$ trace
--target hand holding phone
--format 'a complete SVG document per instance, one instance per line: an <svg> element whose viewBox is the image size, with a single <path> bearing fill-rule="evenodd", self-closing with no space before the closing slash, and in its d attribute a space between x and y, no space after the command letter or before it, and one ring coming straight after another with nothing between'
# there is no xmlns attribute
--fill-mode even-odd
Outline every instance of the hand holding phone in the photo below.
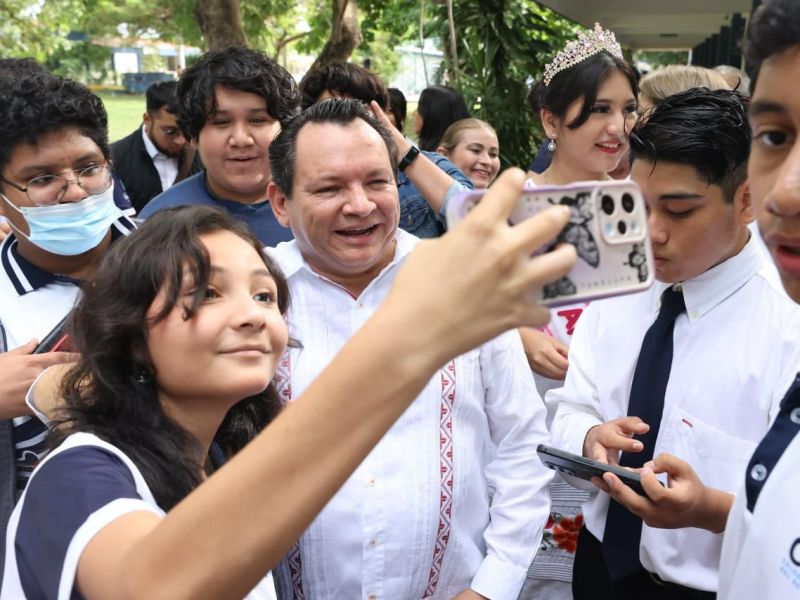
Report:
<svg viewBox="0 0 800 600"><path fill-rule="evenodd" d="M69 320L69 312L39 343L34 350L32 354L42 354L48 352L70 352L73 350L69 342L69 335L67 331L67 327Z"/></svg>
<svg viewBox="0 0 800 600"><path fill-rule="evenodd" d="M635 472L616 465L606 464L541 444L537 448L538 456L545 466L568 475L589 481L594 477L602 478L603 474L607 472L615 474L620 480L639 495L646 495L642 487L640 475Z"/></svg>
<svg viewBox="0 0 800 600"><path fill-rule="evenodd" d="M565 186L527 186L509 219L510 224L514 225L553 205L559 204L568 206L571 212L570 221L553 243L541 250L547 251L562 243L571 243L576 247L579 258L574 267L566 276L537 290L536 302L548 306L558 306L646 290L654 282L654 261L647 231L647 215L645 202L637 185L630 181L598 181L577 183ZM446 212L448 228L460 221L481 199L485 190L472 190L452 199L448 204Z"/></svg>

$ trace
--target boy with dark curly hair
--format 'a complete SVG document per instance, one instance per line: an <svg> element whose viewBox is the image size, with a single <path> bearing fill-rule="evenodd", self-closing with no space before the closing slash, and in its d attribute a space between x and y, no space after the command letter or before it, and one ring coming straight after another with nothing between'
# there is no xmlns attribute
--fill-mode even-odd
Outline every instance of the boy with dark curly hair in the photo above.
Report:
<svg viewBox="0 0 800 600"><path fill-rule="evenodd" d="M25 394L33 380L47 366L73 359L73 355L56 352L31 354L41 340L66 317L79 294L81 283L91 277L114 239L131 231L134 226L123 214L131 205L118 205L109 166L110 151L107 136L107 115L100 99L81 84L52 75L27 63L7 66L0 75L0 206L12 231L0 246L0 420L0 482L0 558L4 550L6 523L17 496L23 489L36 462L46 449L44 426L32 416L25 404Z"/></svg>
<svg viewBox="0 0 800 600"><path fill-rule="evenodd" d="M143 219L164 208L189 204L216 206L245 222L259 239L268 247L292 239L291 231L277 223L267 198L266 190L271 177L268 155L269 146L283 124L299 110L300 95L294 80L288 72L262 52L242 47L230 47L222 50L208 52L184 72L177 86L178 123L188 140L195 145L205 169L158 195L141 211Z"/></svg>

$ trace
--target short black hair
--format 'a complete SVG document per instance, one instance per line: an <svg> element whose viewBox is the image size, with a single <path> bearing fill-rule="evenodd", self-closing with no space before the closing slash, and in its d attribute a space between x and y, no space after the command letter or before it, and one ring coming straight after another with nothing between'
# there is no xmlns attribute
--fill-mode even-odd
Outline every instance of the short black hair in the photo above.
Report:
<svg viewBox="0 0 800 600"><path fill-rule="evenodd" d="M315 103L326 90L359 100L367 104L375 100L384 111L388 103L388 94L385 86L379 77L366 69L352 63L339 62L327 64L313 68L303 77L299 85L302 98L301 104L303 111Z"/></svg>
<svg viewBox="0 0 800 600"><path fill-rule="evenodd" d="M162 81L151 84L146 91L146 111L152 115L163 108L170 114L177 114L177 97L176 95L177 81Z"/></svg>
<svg viewBox="0 0 800 600"><path fill-rule="evenodd" d="M542 80L534 86L528 96L529 105L536 115L542 109L547 109L563 121L570 105L582 97L583 103L581 110L574 120L566 126L571 129L576 129L585 123L589 117L600 87L607 78L615 71L621 72L629 81L634 98L638 99L639 73L626 61L604 50L585 60L556 74L547 86Z"/></svg>
<svg viewBox="0 0 800 600"><path fill-rule="evenodd" d="M736 191L746 178L746 170L752 136L747 117L748 100L737 92L730 90L712 90L700 87L669 96L654 106L635 126L631 135L631 160L643 159L656 164L659 160L694 167L698 174L711 185L721 186L726 202L732 202Z"/></svg>
<svg viewBox="0 0 800 600"><path fill-rule="evenodd" d="M397 124L397 128L402 132L405 126L405 122L407 115L407 101L402 91L396 88L388 88L389 100L389 106Z"/></svg>
<svg viewBox="0 0 800 600"><path fill-rule="evenodd" d="M755 85L761 65L766 59L791 47L800 45L800 3L795 0L765 0L763 4L755 11L748 25L746 48L747 66L752 78L751 87Z"/></svg>
<svg viewBox="0 0 800 600"><path fill-rule="evenodd" d="M178 124L188 139L196 139L207 120L216 110L216 86L234 90L252 93L265 99L267 111L271 116L283 124L298 112L300 97L295 80L286 70L263 52L240 46L233 46L223 49L206 52L195 64L185 70L179 81L177 88L178 112Z"/></svg>
<svg viewBox="0 0 800 600"><path fill-rule="evenodd" d="M81 83L54 75L44 70L26 70L23 77L2 77L0 88L0 174L5 169L16 146L21 143L35 144L44 133L67 127L76 127L81 133L95 142L106 159L110 158L107 128L107 114L101 100Z"/></svg>
<svg viewBox="0 0 800 600"><path fill-rule="evenodd" d="M296 152L297 138L303 127L310 123L331 123L346 126L358 119L362 120L378 132L386 146L393 172L397 170L397 150L390 132L386 128L361 101L353 99L327 99L316 103L288 122L279 134L272 142L269 149L269 155L273 181L287 197L291 197L297 156Z"/></svg>
<svg viewBox="0 0 800 600"><path fill-rule="evenodd" d="M447 86L436 85L427 87L421 92L418 103L417 110L422 119L422 128L419 135L419 147L423 150L435 152L444 133L451 124L457 121L471 116L464 99L460 92Z"/></svg>

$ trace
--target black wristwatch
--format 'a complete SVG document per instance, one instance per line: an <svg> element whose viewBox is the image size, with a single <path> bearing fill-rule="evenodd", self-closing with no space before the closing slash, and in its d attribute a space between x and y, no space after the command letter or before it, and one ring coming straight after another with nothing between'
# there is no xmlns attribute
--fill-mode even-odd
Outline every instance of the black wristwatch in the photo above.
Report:
<svg viewBox="0 0 800 600"><path fill-rule="evenodd" d="M399 171L404 171L417 157L420 153L420 149L416 145L412 145L397 166Z"/></svg>

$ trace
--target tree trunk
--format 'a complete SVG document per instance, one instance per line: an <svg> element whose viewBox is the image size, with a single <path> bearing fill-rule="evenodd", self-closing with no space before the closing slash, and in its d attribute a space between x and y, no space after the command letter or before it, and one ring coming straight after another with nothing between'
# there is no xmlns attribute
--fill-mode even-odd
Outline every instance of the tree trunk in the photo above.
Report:
<svg viewBox="0 0 800 600"><path fill-rule="evenodd" d="M331 34L322 51L313 64L312 69L326 64L347 61L361 41L361 33L358 21L358 9L357 0L332 0L333 17Z"/></svg>
<svg viewBox="0 0 800 600"><path fill-rule="evenodd" d="M459 86L459 66L455 25L453 11L453 0L447 0L447 10L450 39L450 49L452 61L452 68L454 76L453 84L457 89Z"/></svg>
<svg viewBox="0 0 800 600"><path fill-rule="evenodd" d="M205 40L207 50L215 50L236 45L247 45L247 40L242 27L239 0L197 0L194 15Z"/></svg>

